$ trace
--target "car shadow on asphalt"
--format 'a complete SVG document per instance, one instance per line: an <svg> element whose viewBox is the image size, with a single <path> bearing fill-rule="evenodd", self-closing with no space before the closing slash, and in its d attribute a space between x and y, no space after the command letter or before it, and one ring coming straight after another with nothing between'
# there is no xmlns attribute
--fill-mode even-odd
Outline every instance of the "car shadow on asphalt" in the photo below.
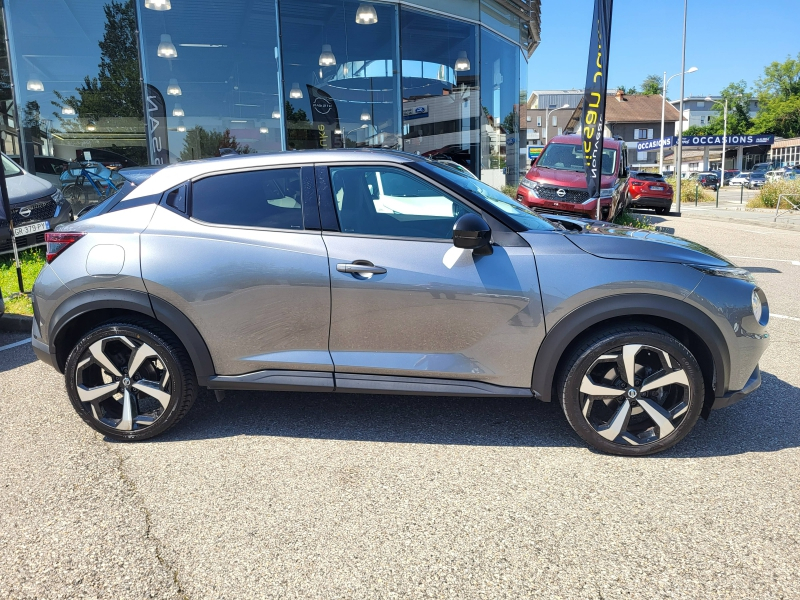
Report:
<svg viewBox="0 0 800 600"><path fill-rule="evenodd" d="M203 390L185 420L150 443L164 443L241 436L265 436L401 443L489 446L580 447L586 446L570 428L557 403L543 403L530 399L506 398L457 398L340 394L228 392L224 400L218 404L211 392ZM751 452L771 452L800 446L800 389L767 373L762 373L763 387L737 405L712 413L708 421L700 420L691 434L674 448L656 456L663 458L691 458L733 455Z"/></svg>
<svg viewBox="0 0 800 600"><path fill-rule="evenodd" d="M23 345L0 351L0 373L13 370L36 361L37 359L30 345ZM19 335L20 336L5 334L0 341L0 347L12 343L26 339L25 336Z"/></svg>

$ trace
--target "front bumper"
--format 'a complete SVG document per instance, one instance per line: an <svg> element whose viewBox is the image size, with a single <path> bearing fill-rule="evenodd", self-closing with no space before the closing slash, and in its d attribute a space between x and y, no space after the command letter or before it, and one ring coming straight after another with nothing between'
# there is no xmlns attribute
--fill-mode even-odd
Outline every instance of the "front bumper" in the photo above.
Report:
<svg viewBox="0 0 800 600"><path fill-rule="evenodd" d="M716 398L711 408L715 410L728 407L740 401L760 387L761 383L761 378L760 369L757 365L754 371L743 388L737 391L730 391L722 396Z"/></svg>
<svg viewBox="0 0 800 600"><path fill-rule="evenodd" d="M55 215L46 219L50 224L50 229L47 231L52 231L59 225L70 221L70 216L72 209L68 202L64 201L57 209ZM16 243L19 250L45 244L45 231L24 236L16 237ZM7 228L2 228L6 231L0 234L0 254L12 252L13 248L10 233Z"/></svg>
<svg viewBox="0 0 800 600"><path fill-rule="evenodd" d="M519 186L517 193L517 200L525 206L544 213L555 213L576 215L587 218L596 218L597 204L596 198L582 203L576 203L560 201L553 201L539 198L530 190L523 186ZM601 204L601 211L606 214L611 210L612 198L604 198L600 200Z"/></svg>

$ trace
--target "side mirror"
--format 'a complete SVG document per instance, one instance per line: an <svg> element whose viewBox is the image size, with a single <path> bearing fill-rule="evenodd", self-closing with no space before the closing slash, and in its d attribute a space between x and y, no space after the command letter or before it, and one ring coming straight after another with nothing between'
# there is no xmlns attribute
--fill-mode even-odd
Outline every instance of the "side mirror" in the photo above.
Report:
<svg viewBox="0 0 800 600"><path fill-rule="evenodd" d="M453 243L455 247L466 249L473 250L475 255L487 255L492 254L491 237L491 230L489 226L483 218L476 214L470 213L464 215L457 219L453 227Z"/></svg>

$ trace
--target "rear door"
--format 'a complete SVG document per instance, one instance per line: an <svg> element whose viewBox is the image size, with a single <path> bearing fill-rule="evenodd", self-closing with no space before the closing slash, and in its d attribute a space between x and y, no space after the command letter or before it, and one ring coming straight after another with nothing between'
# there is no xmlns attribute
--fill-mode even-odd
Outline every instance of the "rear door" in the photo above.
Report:
<svg viewBox="0 0 800 600"><path fill-rule="evenodd" d="M328 374L320 379L332 388L332 363L328 347L330 320L330 288L327 255L320 231L312 166L253 170L214 174L169 191L142 237L141 250L142 273L149 293L174 305L192 321L209 347L217 375L237 375L259 371L308 371Z"/></svg>
<svg viewBox="0 0 800 600"><path fill-rule="evenodd" d="M337 388L350 389L375 386L384 377L469 380L498 386L530 388L533 361L541 332L541 304L532 249L517 235L507 230L509 243L494 246L492 255L480 256L452 246L452 227L458 216L479 210L423 176L399 165L344 165L317 168L321 215L330 213L338 231L323 231L323 238L328 250L331 276L331 317L330 350L335 367ZM492 229L498 232L502 225L495 221Z"/></svg>

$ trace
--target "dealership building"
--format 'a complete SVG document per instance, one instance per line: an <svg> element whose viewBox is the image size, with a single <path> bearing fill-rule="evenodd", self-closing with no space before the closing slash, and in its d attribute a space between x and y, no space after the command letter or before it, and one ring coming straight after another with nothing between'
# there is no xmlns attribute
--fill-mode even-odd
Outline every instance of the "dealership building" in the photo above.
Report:
<svg viewBox="0 0 800 600"><path fill-rule="evenodd" d="M111 166L164 164L219 155L226 152L259 153L298 149L350 147L393 148L457 161L486 181L515 183L526 165L519 133L520 99L527 99L527 61L540 41L540 0L428 0L369 2L342 0L7 0L3 2L4 51L0 59L1 148L30 171L55 177L69 160L97 160Z"/></svg>

